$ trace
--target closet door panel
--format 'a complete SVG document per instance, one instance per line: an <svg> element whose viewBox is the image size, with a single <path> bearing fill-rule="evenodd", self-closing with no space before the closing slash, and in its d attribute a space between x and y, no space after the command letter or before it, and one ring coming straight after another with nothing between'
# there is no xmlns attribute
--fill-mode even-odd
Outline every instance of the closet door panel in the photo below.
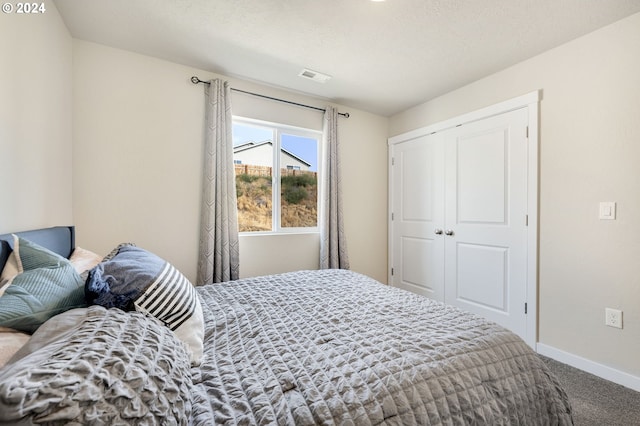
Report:
<svg viewBox="0 0 640 426"><path fill-rule="evenodd" d="M527 333L525 309L527 282L527 233L526 224L527 202L527 147L526 128L528 121L527 109L521 109L466 124L448 131L445 138L446 158L445 227L451 235L445 235L445 301L493 320L523 336Z"/></svg>
<svg viewBox="0 0 640 426"><path fill-rule="evenodd" d="M508 282L507 278L509 258L509 248L474 244L458 243L457 248L457 300L475 304L484 308L505 313L508 309Z"/></svg>
<svg viewBox="0 0 640 426"><path fill-rule="evenodd" d="M392 182L392 250L393 267L392 284L437 300L444 300L444 242L440 234L435 233L443 227L444 219L443 193L444 187L444 163L442 137L438 135L429 135L395 145L393 149Z"/></svg>
<svg viewBox="0 0 640 426"><path fill-rule="evenodd" d="M488 131L477 134L464 135L458 138L457 145L457 223L481 224L479 223L504 224L506 220L506 207L508 184L508 178L506 168L506 158L508 154L508 136L503 129L489 129Z"/></svg>
<svg viewBox="0 0 640 426"><path fill-rule="evenodd" d="M437 288L442 285L436 281L438 279L437 275L433 273L434 269L441 266L433 264L433 259L438 255L434 252L443 248L435 246L433 239L404 236L401 241L401 255L403 260L398 271L403 286L408 287L413 287L415 291L433 298L437 292Z"/></svg>

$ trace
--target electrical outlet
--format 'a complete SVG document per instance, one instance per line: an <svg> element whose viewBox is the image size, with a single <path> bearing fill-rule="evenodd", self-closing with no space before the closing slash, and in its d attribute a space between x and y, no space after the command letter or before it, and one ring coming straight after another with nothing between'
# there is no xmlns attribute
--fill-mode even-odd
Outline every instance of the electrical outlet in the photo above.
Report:
<svg viewBox="0 0 640 426"><path fill-rule="evenodd" d="M623 312L620 310L609 308L605 308L605 324L608 326L623 329L623 322L622 320L623 316Z"/></svg>

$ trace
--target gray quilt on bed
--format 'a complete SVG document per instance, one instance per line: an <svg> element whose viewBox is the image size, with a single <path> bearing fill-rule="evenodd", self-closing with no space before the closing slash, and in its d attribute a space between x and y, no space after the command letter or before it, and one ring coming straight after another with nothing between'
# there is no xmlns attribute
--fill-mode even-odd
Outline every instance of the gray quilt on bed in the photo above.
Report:
<svg viewBox="0 0 640 426"><path fill-rule="evenodd" d="M106 310L98 305L82 309L74 309L53 318L40 327L27 344L0 371L0 425L103 425L107 426L126 425L187 425L191 409L190 387L191 381L189 358L184 346L169 329L156 320L135 312L127 313L117 309Z"/></svg>
<svg viewBox="0 0 640 426"><path fill-rule="evenodd" d="M544 364L519 337L483 319L406 292L383 285L367 277L347 271L327 270L299 272L198 287L204 312L205 326L204 360L199 368L191 368L185 347L166 326L139 313L93 306L60 314L41 326L26 346L0 372L0 424L209 425L217 424L240 425L371 425L560 425L573 423L568 398Z"/></svg>
<svg viewBox="0 0 640 426"><path fill-rule="evenodd" d="M192 395L193 423L200 425L223 424L277 424L404 425L419 424L442 425L544 425L572 424L571 410L565 392L532 350L516 335L481 318L403 291L385 286L365 276L340 270L298 272L199 287L205 318L205 350L201 368L192 370L193 382Z"/></svg>

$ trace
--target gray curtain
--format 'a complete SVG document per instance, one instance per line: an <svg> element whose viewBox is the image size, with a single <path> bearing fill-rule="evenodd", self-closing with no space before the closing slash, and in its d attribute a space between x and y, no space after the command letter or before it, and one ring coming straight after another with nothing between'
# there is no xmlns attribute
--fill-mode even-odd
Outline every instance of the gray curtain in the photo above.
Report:
<svg viewBox="0 0 640 426"><path fill-rule="evenodd" d="M197 285L239 279L239 253L237 208L234 165L233 160L232 117L230 103L230 87L228 82L215 79L205 85L206 99L206 120L203 180Z"/></svg>
<svg viewBox="0 0 640 426"><path fill-rule="evenodd" d="M333 107L327 105L324 117L323 138L324 153L323 158L324 167L323 172L324 186L321 227L320 269L349 269L349 265L344 228L343 210L341 186L341 173L339 155L338 126L338 111Z"/></svg>

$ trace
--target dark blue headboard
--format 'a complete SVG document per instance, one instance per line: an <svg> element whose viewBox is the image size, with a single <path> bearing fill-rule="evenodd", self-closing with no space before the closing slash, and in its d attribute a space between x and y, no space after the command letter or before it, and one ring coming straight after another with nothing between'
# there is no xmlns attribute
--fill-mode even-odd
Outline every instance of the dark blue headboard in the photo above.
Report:
<svg viewBox="0 0 640 426"><path fill-rule="evenodd" d="M59 226L55 227L19 232L14 232L14 234L31 241L56 253L66 258L70 256L75 246L75 230L73 226ZM0 271L2 270L13 247L13 238L11 233L0 235Z"/></svg>

